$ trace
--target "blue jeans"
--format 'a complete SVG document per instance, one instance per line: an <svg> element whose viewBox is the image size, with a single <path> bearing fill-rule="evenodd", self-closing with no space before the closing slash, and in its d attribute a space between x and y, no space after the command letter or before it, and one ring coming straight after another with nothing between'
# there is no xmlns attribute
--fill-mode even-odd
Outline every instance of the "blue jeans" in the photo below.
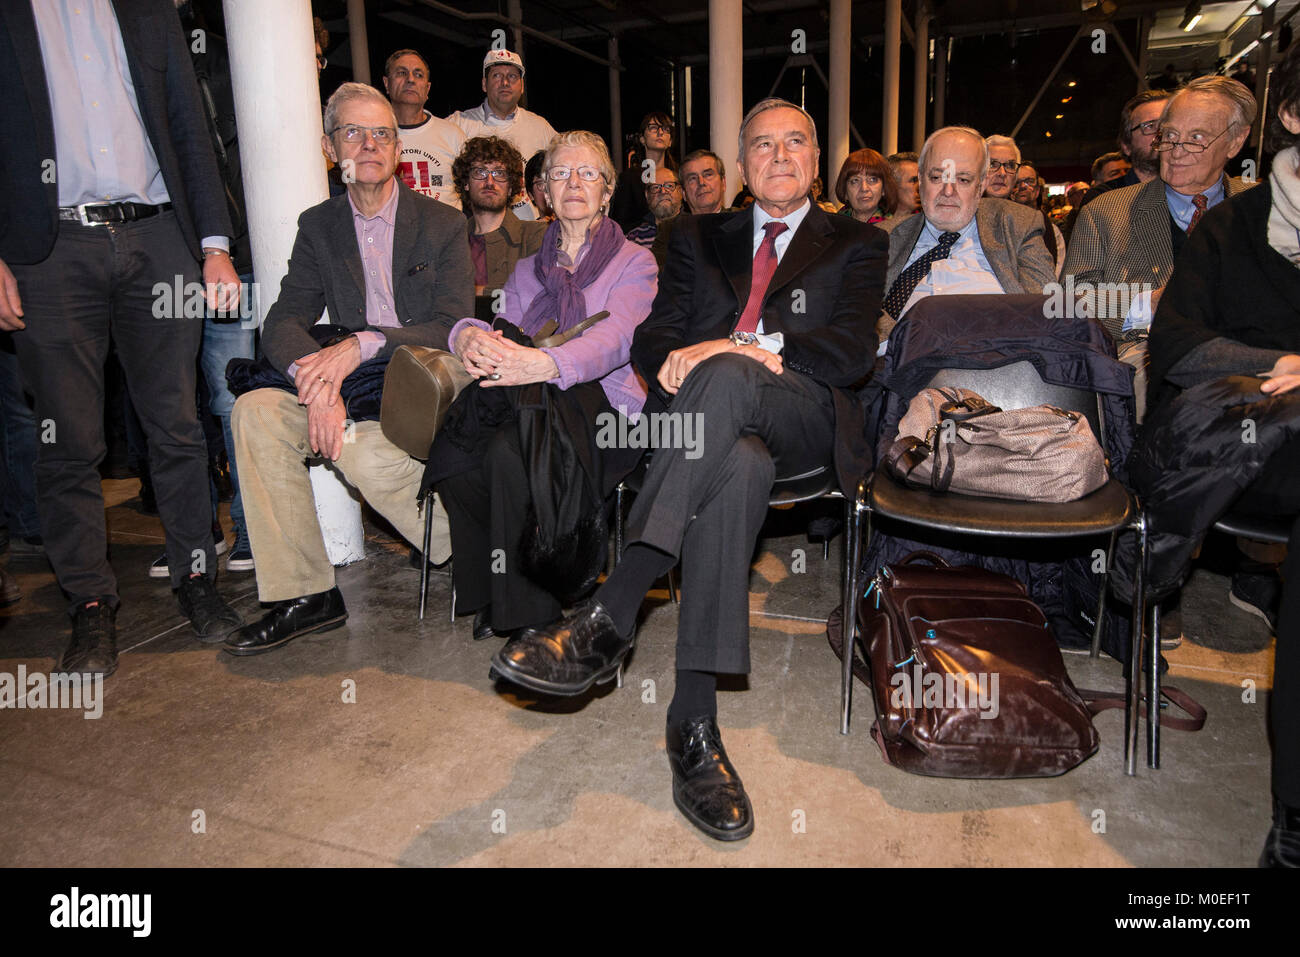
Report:
<svg viewBox="0 0 1300 957"><path fill-rule="evenodd" d="M241 322L218 323L209 318L204 320L203 338L200 356L200 365L209 390L210 411L221 421L234 492L230 509L231 520L237 538L247 537L238 479L237 466L230 422L235 398L228 390L225 373L226 367L232 358L254 358L256 329L243 327ZM241 276L242 282L249 283L252 277Z"/></svg>
<svg viewBox="0 0 1300 957"><path fill-rule="evenodd" d="M3 505L3 518L14 537L33 537L41 534L36 498L35 469L38 430L35 415L23 390L17 358L8 342L0 344L0 454L3 458L0 468L0 499Z"/></svg>

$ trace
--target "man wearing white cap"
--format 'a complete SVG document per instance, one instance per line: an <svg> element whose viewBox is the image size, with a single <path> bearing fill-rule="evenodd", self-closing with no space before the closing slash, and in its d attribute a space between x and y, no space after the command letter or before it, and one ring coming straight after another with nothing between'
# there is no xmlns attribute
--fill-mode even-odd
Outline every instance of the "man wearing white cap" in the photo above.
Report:
<svg viewBox="0 0 1300 957"><path fill-rule="evenodd" d="M484 58L482 87L486 95L485 102L472 109L453 112L447 119L464 131L467 138L482 136L497 136L513 144L526 160L546 147L556 132L546 119L518 105L524 90L524 67L520 56L508 50L492 49ZM512 203L512 210L520 219L536 219L536 212L524 194Z"/></svg>

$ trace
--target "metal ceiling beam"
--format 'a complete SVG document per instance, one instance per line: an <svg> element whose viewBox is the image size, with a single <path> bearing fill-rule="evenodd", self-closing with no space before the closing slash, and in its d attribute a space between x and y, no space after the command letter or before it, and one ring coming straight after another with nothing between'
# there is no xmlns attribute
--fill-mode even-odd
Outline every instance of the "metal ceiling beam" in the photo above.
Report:
<svg viewBox="0 0 1300 957"><path fill-rule="evenodd" d="M437 11L462 20L496 22L520 31L530 36L606 67L622 68L613 64L607 59L588 52L565 41L551 36L545 32L503 15L494 12L476 13L467 13L435 0L416 0L422 5ZM610 30L602 30L592 35L608 38Z"/></svg>

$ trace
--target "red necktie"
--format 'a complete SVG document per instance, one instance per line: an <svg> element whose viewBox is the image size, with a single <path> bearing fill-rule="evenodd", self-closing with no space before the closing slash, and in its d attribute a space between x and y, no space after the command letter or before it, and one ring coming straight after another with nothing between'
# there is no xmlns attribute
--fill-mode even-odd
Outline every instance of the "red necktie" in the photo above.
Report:
<svg viewBox="0 0 1300 957"><path fill-rule="evenodd" d="M734 331L739 332L755 333L762 305L766 292L777 266L777 259L775 248L776 237L788 229L784 222L774 220L767 223L763 228L766 234L753 260L751 289L748 300Z"/></svg>
<svg viewBox="0 0 1300 957"><path fill-rule="evenodd" d="M1196 194L1193 198L1193 203L1195 207L1195 211L1191 219L1188 227L1186 231L1189 236L1193 231L1206 211L1208 202L1207 197L1203 194Z"/></svg>

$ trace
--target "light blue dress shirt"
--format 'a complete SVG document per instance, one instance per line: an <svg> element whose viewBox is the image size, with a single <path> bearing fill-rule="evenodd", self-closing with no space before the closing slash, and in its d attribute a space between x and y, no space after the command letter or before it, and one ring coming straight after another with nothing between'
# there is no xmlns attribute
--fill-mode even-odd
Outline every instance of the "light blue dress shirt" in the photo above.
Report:
<svg viewBox="0 0 1300 957"><path fill-rule="evenodd" d="M59 207L71 207L86 203L125 202L158 205L171 201L152 145L144 127L119 26L110 0L32 0L50 99L55 138L55 169ZM228 237L203 237L204 247L229 249Z"/></svg>

